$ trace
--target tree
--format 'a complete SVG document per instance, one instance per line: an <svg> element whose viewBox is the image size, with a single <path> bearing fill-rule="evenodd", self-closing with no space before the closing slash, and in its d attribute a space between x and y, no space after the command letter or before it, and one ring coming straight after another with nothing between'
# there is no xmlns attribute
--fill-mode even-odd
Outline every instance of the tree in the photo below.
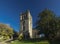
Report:
<svg viewBox="0 0 60 44"><path fill-rule="evenodd" d="M11 38L13 34L13 28L12 28L9 26L5 24L0 24L0 36L3 36L5 38L3 39Z"/></svg>
<svg viewBox="0 0 60 44"><path fill-rule="evenodd" d="M13 34L14 32L13 36L13 40L18 39L19 33L17 31L13 30Z"/></svg>
<svg viewBox="0 0 60 44"><path fill-rule="evenodd" d="M56 35L57 35L57 33L60 28L60 24L58 19L60 18L57 18L53 11L49 10L50 9L46 9L42 11L38 16L38 20L36 24L36 27L39 31L40 29L40 32L45 34L46 38L51 41L53 41L54 40Z"/></svg>

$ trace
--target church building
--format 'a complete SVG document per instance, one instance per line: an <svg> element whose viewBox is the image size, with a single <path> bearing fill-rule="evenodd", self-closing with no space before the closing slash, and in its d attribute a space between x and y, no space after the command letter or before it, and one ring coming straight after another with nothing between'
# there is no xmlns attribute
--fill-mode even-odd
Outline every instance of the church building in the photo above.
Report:
<svg viewBox="0 0 60 44"><path fill-rule="evenodd" d="M25 37L25 38L28 37L28 34L30 38L35 38L33 37L37 38L38 34L37 36L37 30L34 30L32 27L32 17L29 10L25 11L27 12L21 13L20 18L20 33L23 33Z"/></svg>

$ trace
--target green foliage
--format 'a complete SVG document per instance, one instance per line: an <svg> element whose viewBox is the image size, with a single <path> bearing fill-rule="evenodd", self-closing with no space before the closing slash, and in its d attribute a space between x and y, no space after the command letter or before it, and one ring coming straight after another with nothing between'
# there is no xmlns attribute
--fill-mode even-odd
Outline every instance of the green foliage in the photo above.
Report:
<svg viewBox="0 0 60 44"><path fill-rule="evenodd" d="M18 38L19 40L23 40L23 36L24 37L22 33L21 33Z"/></svg>
<svg viewBox="0 0 60 44"><path fill-rule="evenodd" d="M12 43L10 44L49 44L49 42L48 41L44 41L36 42L30 42L26 41L28 42L20 41L17 40Z"/></svg>
<svg viewBox="0 0 60 44"><path fill-rule="evenodd" d="M5 24L0 24L0 36L3 36L4 39L6 39L10 38L13 34L13 29L9 26Z"/></svg>
<svg viewBox="0 0 60 44"><path fill-rule="evenodd" d="M18 39L19 33L14 30L13 31L14 35L13 33L13 40L14 40Z"/></svg>
<svg viewBox="0 0 60 44"><path fill-rule="evenodd" d="M47 9L44 10L39 14L38 19L36 26L37 29L41 31L41 33L44 33L47 39L50 40L54 40L58 34L57 34L60 29L60 25L59 21L60 23L60 18L56 17L56 16L51 10Z"/></svg>

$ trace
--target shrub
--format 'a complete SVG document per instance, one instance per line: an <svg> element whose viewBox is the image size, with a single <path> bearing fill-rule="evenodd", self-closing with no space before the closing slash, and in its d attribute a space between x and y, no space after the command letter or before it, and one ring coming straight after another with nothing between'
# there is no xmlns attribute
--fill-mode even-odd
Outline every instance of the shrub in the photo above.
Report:
<svg viewBox="0 0 60 44"><path fill-rule="evenodd" d="M23 34L21 33L18 38L18 40L23 40Z"/></svg>

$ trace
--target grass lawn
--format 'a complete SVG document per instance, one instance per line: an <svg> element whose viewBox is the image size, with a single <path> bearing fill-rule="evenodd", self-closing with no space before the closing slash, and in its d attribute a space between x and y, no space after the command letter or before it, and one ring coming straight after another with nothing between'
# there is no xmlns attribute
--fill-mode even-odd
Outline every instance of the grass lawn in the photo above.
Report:
<svg viewBox="0 0 60 44"><path fill-rule="evenodd" d="M44 41L36 42L25 42L16 40L10 43L13 44L49 44L48 41Z"/></svg>

